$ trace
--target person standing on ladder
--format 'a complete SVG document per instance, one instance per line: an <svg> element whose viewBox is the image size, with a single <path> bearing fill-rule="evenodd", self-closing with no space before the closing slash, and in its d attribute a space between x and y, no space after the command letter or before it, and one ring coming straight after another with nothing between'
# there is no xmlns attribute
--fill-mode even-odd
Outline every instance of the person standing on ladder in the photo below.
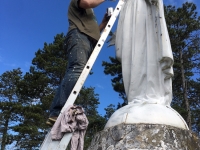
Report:
<svg viewBox="0 0 200 150"><path fill-rule="evenodd" d="M68 58L68 64L65 75L59 87L56 92L55 96L52 102L50 109L50 114L46 124L53 126L56 120L59 115L61 110L69 96L85 66L92 52L95 45L100 37L100 32L106 27L108 20L107 12L99 26L98 25L92 8L94 8L98 6L106 0L71 0L68 10L68 15L69 27L67 35L64 44L64 49L66 50Z"/></svg>

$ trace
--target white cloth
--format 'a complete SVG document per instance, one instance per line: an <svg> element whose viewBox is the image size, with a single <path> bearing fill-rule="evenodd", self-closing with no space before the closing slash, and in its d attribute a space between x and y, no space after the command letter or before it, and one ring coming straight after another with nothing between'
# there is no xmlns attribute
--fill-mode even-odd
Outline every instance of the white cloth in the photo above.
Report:
<svg viewBox="0 0 200 150"><path fill-rule="evenodd" d="M126 1L121 11L117 29L116 38L116 56L122 64L122 71L125 90L129 103L133 103L140 104L149 103L166 105L170 105L172 98L172 84L171 79L173 75L173 71L172 67L173 63L173 58L170 41L167 29L164 15L163 4L163 0L154 0L153 3L149 0L126 0Z"/></svg>
<svg viewBox="0 0 200 150"><path fill-rule="evenodd" d="M70 105L61 115L57 120L51 130L51 136L52 140L58 140L62 139L62 138L65 133L69 133L73 132L72 138L71 141L71 150L83 150L84 146L84 137L87 129L88 123L89 123L87 118L82 107Z"/></svg>

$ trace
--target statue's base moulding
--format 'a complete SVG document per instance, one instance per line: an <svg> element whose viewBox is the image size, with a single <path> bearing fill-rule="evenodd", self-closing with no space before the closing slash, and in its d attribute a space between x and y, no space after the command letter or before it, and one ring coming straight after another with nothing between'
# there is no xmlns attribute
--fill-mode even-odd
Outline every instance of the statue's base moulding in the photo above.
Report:
<svg viewBox="0 0 200 150"><path fill-rule="evenodd" d="M188 130L188 127L186 123L179 113L169 106L166 106L158 104L149 104L145 103L147 104L130 104L123 107L114 112L113 114L108 121L105 127L105 129L121 124L142 124L140 123L147 124L160 124L172 126L179 128Z"/></svg>

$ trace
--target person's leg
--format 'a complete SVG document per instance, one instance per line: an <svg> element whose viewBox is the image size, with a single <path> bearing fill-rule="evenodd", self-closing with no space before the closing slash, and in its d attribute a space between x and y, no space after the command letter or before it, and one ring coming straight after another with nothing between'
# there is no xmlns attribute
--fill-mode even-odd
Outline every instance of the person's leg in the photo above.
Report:
<svg viewBox="0 0 200 150"><path fill-rule="evenodd" d="M64 77L56 93L50 109L50 117L54 117L58 116L61 110L69 96L81 73L85 66L93 50L93 48L88 38L85 34L80 33L77 29L73 29L75 30L70 31L67 35L65 43L67 46L68 62L68 66Z"/></svg>

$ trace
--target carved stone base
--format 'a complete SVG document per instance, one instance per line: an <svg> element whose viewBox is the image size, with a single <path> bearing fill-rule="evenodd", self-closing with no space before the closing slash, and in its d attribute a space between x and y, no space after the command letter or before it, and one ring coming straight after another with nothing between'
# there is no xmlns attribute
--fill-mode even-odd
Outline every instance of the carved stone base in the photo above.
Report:
<svg viewBox="0 0 200 150"><path fill-rule="evenodd" d="M88 150L200 150L200 139L194 134L191 131L178 128L166 125L154 124L122 124L109 128L105 129L95 135L92 142L90 148L89 146Z"/></svg>

